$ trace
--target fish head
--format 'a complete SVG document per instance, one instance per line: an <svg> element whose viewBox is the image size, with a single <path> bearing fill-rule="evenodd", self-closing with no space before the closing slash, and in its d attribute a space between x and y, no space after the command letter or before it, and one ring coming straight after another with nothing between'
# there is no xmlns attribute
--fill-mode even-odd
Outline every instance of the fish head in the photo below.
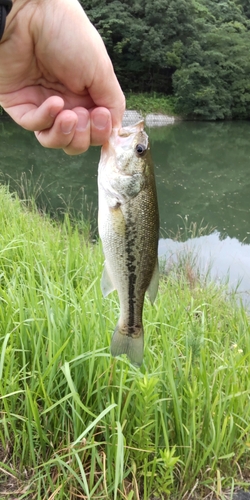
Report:
<svg viewBox="0 0 250 500"><path fill-rule="evenodd" d="M147 134L144 130L144 122L140 121L134 125L118 129L117 127L113 129L110 139L102 148L101 159L101 164L109 165L112 170L124 175L131 175L144 173L147 163L147 156L148 158L150 148Z"/></svg>
<svg viewBox="0 0 250 500"><path fill-rule="evenodd" d="M144 130L144 122L140 121L135 125L118 129L114 128L108 142L102 148L98 172L99 199L102 192L105 197L109 207L116 207L127 202L135 197L151 183L153 183L153 164L151 159L150 148L147 134Z"/></svg>

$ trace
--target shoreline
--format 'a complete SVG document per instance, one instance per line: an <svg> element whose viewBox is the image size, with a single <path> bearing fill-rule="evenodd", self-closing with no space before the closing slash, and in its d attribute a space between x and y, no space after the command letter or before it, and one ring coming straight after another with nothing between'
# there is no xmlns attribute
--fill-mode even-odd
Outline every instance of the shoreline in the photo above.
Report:
<svg viewBox="0 0 250 500"><path fill-rule="evenodd" d="M144 116L139 112L135 110L125 110L123 117L123 126L125 126L133 124L141 120L144 120L146 126L151 127L163 126L176 123L177 121L181 121L181 118L179 117L157 113L150 113L145 116Z"/></svg>

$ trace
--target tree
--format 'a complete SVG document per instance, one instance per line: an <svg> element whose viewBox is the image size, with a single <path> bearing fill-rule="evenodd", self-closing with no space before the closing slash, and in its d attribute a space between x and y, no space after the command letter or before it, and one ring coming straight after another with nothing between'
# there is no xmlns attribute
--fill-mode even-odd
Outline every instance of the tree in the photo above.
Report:
<svg viewBox="0 0 250 500"><path fill-rule="evenodd" d="M194 42L186 48L182 64L173 77L174 90L177 97L179 110L183 110L188 115L208 119L246 118L250 116L250 109L249 105L250 97L249 89L250 73L249 55L250 45L248 26L248 22L242 15L241 9L231 1L226 2L203 0L206 14L202 19L198 15L196 22L203 29L199 29L199 42ZM225 9L225 4L231 8Z"/></svg>
<svg viewBox="0 0 250 500"><path fill-rule="evenodd" d="M172 75L180 63L181 45L186 42L186 38L193 38L193 17L194 11L193 0L155 0L153 6L151 1L147 0L126 1L122 3L118 0L101 0L101 2L87 0L84 4L85 10L103 38L118 77L122 84L124 90L143 90L147 91L156 90L167 93L172 93Z"/></svg>
<svg viewBox="0 0 250 500"><path fill-rule="evenodd" d="M250 118L250 91L249 87L250 77L250 8L249 0L154 0L153 4L150 0L84 0L84 8L103 38L120 82L124 91L157 91L168 95L174 93L177 98L180 113L203 119Z"/></svg>

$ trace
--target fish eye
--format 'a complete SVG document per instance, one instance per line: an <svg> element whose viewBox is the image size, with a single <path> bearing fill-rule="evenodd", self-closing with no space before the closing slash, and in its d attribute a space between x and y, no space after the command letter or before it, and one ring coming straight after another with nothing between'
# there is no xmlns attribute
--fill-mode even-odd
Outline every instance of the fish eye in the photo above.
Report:
<svg viewBox="0 0 250 500"><path fill-rule="evenodd" d="M137 155L142 156L143 156L143 155L146 151L146 147L142 144L138 143L140 144L137 144L135 148Z"/></svg>

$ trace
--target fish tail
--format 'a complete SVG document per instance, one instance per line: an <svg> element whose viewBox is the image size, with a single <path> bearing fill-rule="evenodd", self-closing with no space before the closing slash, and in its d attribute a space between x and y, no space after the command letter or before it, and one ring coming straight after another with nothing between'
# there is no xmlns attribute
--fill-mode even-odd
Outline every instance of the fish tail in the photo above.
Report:
<svg viewBox="0 0 250 500"><path fill-rule="evenodd" d="M130 360L132 364L136 366L140 366L143 360L144 344L144 334L142 325L140 329L134 337L121 331L118 324L115 329L111 342L111 353L114 357L118 356L122 354L126 354Z"/></svg>

